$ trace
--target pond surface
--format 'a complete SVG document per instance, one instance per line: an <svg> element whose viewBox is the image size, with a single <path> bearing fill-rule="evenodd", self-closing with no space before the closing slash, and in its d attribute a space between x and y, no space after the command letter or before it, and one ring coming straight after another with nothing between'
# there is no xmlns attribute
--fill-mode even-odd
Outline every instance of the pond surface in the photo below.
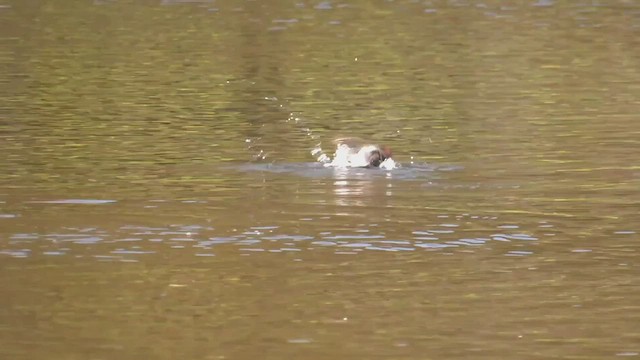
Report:
<svg viewBox="0 0 640 360"><path fill-rule="evenodd" d="M640 4L635 1L270 1L0 1L0 287L0 357L10 359L328 359L590 359L640 357L640 25ZM356 135L392 147L399 169L327 169L310 153L318 147L331 156L333 138Z"/></svg>

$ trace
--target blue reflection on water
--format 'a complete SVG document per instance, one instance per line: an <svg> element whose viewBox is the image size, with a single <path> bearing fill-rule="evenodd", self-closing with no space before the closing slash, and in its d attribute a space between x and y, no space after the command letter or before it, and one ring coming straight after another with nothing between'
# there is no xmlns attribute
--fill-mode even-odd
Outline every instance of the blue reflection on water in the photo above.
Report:
<svg viewBox="0 0 640 360"><path fill-rule="evenodd" d="M231 167L231 169L248 172L264 172L280 174L290 174L298 176L314 178L332 178L338 176L342 179L359 179L364 177L377 178L381 177L402 180L409 180L427 178L431 178L440 172L445 172L461 170L461 166L449 164L414 164L402 165L392 170L385 170L374 168L342 168L326 167L320 163L314 162L312 163L255 163L243 164Z"/></svg>

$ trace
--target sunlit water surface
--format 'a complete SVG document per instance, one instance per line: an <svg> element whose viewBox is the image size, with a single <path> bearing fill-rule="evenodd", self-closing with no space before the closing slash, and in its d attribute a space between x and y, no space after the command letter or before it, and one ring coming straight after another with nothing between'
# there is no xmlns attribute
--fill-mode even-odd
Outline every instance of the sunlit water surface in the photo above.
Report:
<svg viewBox="0 0 640 360"><path fill-rule="evenodd" d="M640 8L638 2L358 1L232 1L60 2L4 0L0 5L0 263L0 359L280 359L295 358L316 359L588 359L640 357L640 160ZM321 155L333 156L333 138L356 135L392 147L396 165L384 170L323 165Z"/></svg>

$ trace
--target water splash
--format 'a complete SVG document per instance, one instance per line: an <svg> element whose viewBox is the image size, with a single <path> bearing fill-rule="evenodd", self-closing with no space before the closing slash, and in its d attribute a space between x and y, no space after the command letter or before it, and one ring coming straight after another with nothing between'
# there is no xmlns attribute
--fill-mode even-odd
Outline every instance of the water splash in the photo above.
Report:
<svg viewBox="0 0 640 360"><path fill-rule="evenodd" d="M310 152L315 159L326 167L341 168L358 168L369 167L368 156L372 151L377 150L374 145L370 145L364 146L357 151L344 144L338 144L332 158L322 147L322 143L319 136L307 125L305 120L294 111L290 111L287 105L276 97L264 97L263 100L269 101L277 103L279 108L290 113L285 122L290 123L312 141L316 143ZM248 149L259 152L253 158L258 161L267 159L267 155L263 150L256 146L251 138L244 141L248 144ZM401 167L391 158L386 158L378 167L385 170L392 170Z"/></svg>
<svg viewBox="0 0 640 360"><path fill-rule="evenodd" d="M359 168L368 167L369 163L366 156L373 150L375 150L375 146L371 145L364 146L356 152L346 144L338 144L335 152L333 158L327 155L322 149L319 143L311 152L318 162L322 163L325 167L344 168ZM387 170L392 170L398 168L399 164L395 162L392 158L387 158L378 166L382 169Z"/></svg>

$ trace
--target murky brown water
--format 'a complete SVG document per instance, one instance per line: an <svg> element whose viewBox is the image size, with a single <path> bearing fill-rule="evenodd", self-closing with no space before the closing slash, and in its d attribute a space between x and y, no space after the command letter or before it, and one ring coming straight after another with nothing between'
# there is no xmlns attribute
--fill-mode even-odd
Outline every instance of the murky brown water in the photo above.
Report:
<svg viewBox="0 0 640 360"><path fill-rule="evenodd" d="M75 1L2 1L0 11L0 357L8 359L388 359L575 359L640 357L640 3L633 1L358 1ZM361 136L391 145L402 168L391 171L324 169L309 153L318 142L327 151L336 136Z"/></svg>

